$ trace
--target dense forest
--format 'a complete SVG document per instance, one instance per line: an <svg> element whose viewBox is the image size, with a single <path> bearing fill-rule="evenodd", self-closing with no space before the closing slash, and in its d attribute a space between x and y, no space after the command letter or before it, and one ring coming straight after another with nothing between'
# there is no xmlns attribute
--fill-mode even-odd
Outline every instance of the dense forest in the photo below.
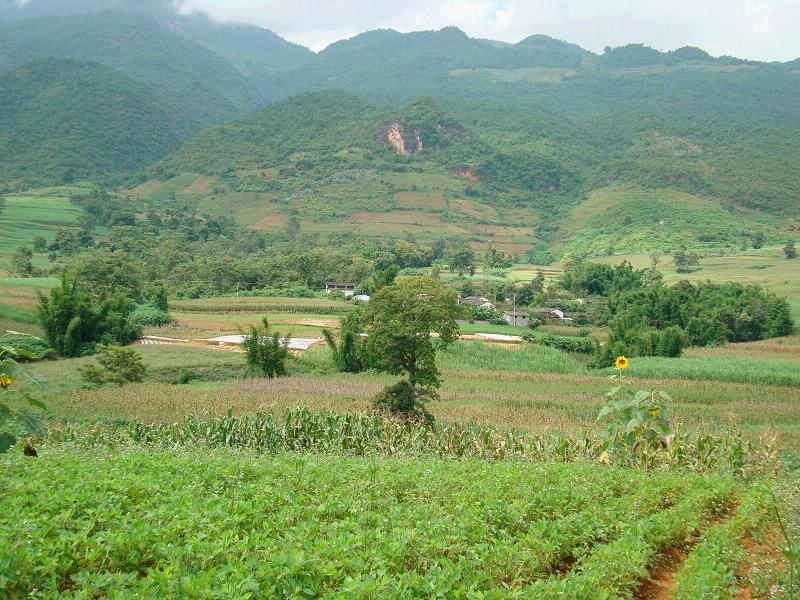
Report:
<svg viewBox="0 0 800 600"><path fill-rule="evenodd" d="M177 146L191 134L176 112L153 97L141 85L124 75L100 64L56 59L41 59L7 72L0 72L0 156L0 180L6 188L14 189L22 186L45 185L59 179L66 183L99 176L112 177L134 173Z"/></svg>

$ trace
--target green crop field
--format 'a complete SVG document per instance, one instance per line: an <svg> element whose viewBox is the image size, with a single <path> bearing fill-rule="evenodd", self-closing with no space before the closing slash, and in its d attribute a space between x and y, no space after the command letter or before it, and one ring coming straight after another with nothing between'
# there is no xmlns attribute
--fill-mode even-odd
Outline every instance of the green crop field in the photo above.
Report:
<svg viewBox="0 0 800 600"><path fill-rule="evenodd" d="M244 296L240 297L229 297L205 298L194 300L184 300L174 301L170 307L179 312L218 313L241 312L277 312L327 314L338 314L347 312L352 309L353 305L340 300L321 298L299 298L279 297Z"/></svg>
<svg viewBox="0 0 800 600"><path fill-rule="evenodd" d="M76 225L82 212L80 208L70 203L68 195L71 191L78 192L79 188L55 188L37 193L5 195L5 210L0 211L0 262L5 260L20 245L31 245L34 238L41 235L49 241L54 237L57 229ZM46 256L37 255L36 265L46 265Z"/></svg>
<svg viewBox="0 0 800 600"><path fill-rule="evenodd" d="M439 597L552 598L568 592L570 597L621 597L635 592L656 557L668 548L715 535L727 522L740 525L728 534L734 544L759 525L760 516L734 481L726 478L643 472L586 465L505 464L474 460L355 458L324 456L259 457L248 452L185 450L96 449L80 452L66 445L47 446L46 457L32 465L19 454L0 458L4 479L4 509L0 517L0 592L13 598L35 587L46 596L69 594L77 588L93 596L156 598L164 597L375 598ZM727 578L734 572L735 561L729 556L715 566ZM704 582L708 590L717 578Z"/></svg>

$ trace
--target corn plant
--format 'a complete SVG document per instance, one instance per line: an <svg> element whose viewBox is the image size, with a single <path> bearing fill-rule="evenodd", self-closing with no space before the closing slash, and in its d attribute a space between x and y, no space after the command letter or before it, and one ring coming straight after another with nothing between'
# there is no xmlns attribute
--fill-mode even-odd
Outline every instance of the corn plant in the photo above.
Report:
<svg viewBox="0 0 800 600"><path fill-rule="evenodd" d="M219 416L193 415L178 423L152 425L133 423L120 427L70 425L53 431L50 438L86 447L98 446L135 445L170 447L191 446L250 448L261 453L278 454L290 452L306 452L324 454L403 456L432 456L444 458L479 458L491 461L521 460L564 463L587 462L609 462L608 441L602 434L589 430L568 435L558 430L535 434L453 423L397 420L380 413L353 413L313 412L305 408L289 409L282 414L270 412L238 417L230 410ZM612 461L619 466L646 466L658 470L684 469L700 473L722 470L747 478L758 473L774 472L780 464L773 449L774 439L764 439L759 447L743 440L737 430L715 434L678 427L663 446L615 454Z"/></svg>

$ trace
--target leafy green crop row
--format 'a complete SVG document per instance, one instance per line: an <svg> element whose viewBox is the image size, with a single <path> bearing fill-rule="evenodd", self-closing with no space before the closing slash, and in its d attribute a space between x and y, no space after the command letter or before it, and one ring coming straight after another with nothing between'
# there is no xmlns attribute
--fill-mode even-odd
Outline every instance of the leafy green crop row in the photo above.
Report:
<svg viewBox="0 0 800 600"><path fill-rule="evenodd" d="M333 456L319 454L271 457L233 450L176 449L165 451L99 448L78 450L59 444L45 444L35 462L15 452L0 458L0 489L5 509L0 514L0 597L22 598L36 589L42 597L89 598L233 597L238 598L491 598L614 597L633 587L661 547L684 540L732 500L737 486L729 479L674 472L657 474L592 465Z"/></svg>
<svg viewBox="0 0 800 600"><path fill-rule="evenodd" d="M229 298L223 297L205 299L172 301L171 308L179 312L197 313L214 312L284 312L318 314L343 314L353 309L353 305L340 301L313 298L257 297Z"/></svg>
<svg viewBox="0 0 800 600"><path fill-rule="evenodd" d="M741 543L743 538L759 528L768 517L769 503L762 490L754 489L741 498L736 513L732 518L712 527L706 532L701 541L693 550L676 575L674 593L675 598L681 600L692 600L704 598L725 600L735 598L738 566L744 557L744 550Z"/></svg>

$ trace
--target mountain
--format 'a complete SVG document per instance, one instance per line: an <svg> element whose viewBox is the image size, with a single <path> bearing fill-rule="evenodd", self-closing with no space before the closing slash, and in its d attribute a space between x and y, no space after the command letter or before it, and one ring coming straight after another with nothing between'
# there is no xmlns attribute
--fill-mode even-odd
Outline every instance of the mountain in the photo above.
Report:
<svg viewBox="0 0 800 600"><path fill-rule="evenodd" d="M6 187L44 185L82 179L105 179L135 172L179 146L191 134L179 114L154 99L152 93L130 78L100 64L56 59L43 59L0 74L0 168L0 179Z"/></svg>
<svg viewBox="0 0 800 600"><path fill-rule="evenodd" d="M266 92L258 89L230 63L210 50L170 31L167 27L144 15L119 13L99 13L78 16L52 17L11 22L0 22L0 66L10 68L38 58L55 57L99 62L118 70L150 87L158 98L182 113L196 128L235 117L266 103Z"/></svg>
<svg viewBox="0 0 800 600"><path fill-rule="evenodd" d="M169 15L165 22L172 31L212 50L236 66L238 70L249 77L262 78L262 85L267 83L263 78L274 73L299 68L314 60L314 53L302 46L289 42L270 30L251 25L221 23L213 20L201 13L194 13L189 15Z"/></svg>
<svg viewBox="0 0 800 600"><path fill-rule="evenodd" d="M377 102L398 105L408 102L419 96L435 92L438 86L450 78L454 70L471 70L485 68L555 67L574 68L593 55L579 47L542 36L533 36L515 45L471 38L456 27L448 27L437 31L402 33L392 30L376 30L334 43L318 54L313 62L277 77L274 85L285 92L297 92L334 87L339 87L360 93Z"/></svg>
<svg viewBox="0 0 800 600"><path fill-rule="evenodd" d="M289 42L271 31L254 25L221 23L210 18L205 14L197 11L187 14L178 11L173 0L54 0L29 0L22 4L14 0L0 0L0 20L17 20L47 17L82 16L104 12L131 13L149 16L171 31L208 49L229 61L245 75L264 78L267 74L277 71L296 68L313 59L313 53L306 48Z"/></svg>
<svg viewBox="0 0 800 600"><path fill-rule="evenodd" d="M21 9L5 4L0 17L18 19L0 23L0 71L51 55L103 63L139 86L139 91L179 129L170 148L158 142L141 172L152 181L133 193L179 194L205 209L263 229L278 229L294 218L313 235L358 235L364 237L411 234L429 238L454 234L513 252L591 248L593 252L666 250L686 238L689 246L730 249L758 229L778 240L800 214L800 122L800 80L797 63L761 63L711 55L697 47L662 52L637 43L595 54L567 42L536 34L514 44L471 38L457 28L406 33L389 30L372 31L335 43L316 55L262 28L216 23L203 14L179 14L171 3L74 0L31 0ZM198 134L172 154L186 130ZM96 12L102 6L119 12Z"/></svg>

